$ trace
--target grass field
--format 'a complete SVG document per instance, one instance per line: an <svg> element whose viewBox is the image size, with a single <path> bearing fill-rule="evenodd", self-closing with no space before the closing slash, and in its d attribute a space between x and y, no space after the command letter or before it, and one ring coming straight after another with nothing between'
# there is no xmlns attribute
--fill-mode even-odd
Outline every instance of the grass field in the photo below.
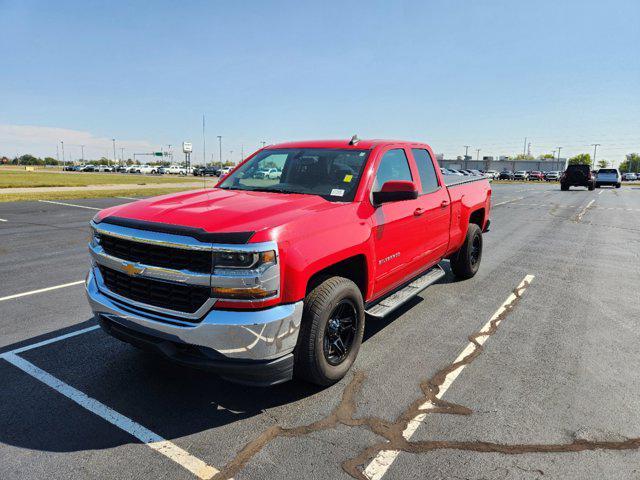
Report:
<svg viewBox="0 0 640 480"><path fill-rule="evenodd" d="M33 172L19 171L0 170L0 188L25 187L55 187L78 186L101 185L135 184L139 185L175 183L184 183L194 179L195 177L162 175L156 176L145 176L137 174L82 173L68 172L61 173L37 171Z"/></svg>
<svg viewBox="0 0 640 480"><path fill-rule="evenodd" d="M37 192L21 193L0 195L0 202L30 201L43 200L64 200L94 198L117 197L133 197L142 196L146 197L197 189L198 188L175 188L159 187L157 188L150 188L142 190L130 190L132 189L120 190L116 189L112 190L94 190L58 192Z"/></svg>

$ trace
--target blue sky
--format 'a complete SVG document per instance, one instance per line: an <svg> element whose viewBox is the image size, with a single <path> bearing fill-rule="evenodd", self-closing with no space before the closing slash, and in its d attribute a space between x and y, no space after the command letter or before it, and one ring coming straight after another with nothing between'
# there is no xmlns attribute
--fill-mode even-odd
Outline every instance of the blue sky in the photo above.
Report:
<svg viewBox="0 0 640 480"><path fill-rule="evenodd" d="M448 157L464 154L463 144L489 155L521 153L525 136L530 138L535 156L563 145L562 156L593 150L590 143L601 143L598 156L619 161L625 153L640 150L640 3L636 0L584 1L454 1L378 2L184 1L125 2L0 0L0 155L21 153L54 154L57 140L64 140L69 153L78 157L81 142L90 156L109 155L112 136L129 154L191 139L197 160L202 156L202 113L207 115L207 157L218 152L216 135L223 135L224 156L238 160L241 148L248 154L261 143L310 138L347 138L357 132L362 138L400 138L426 141Z"/></svg>

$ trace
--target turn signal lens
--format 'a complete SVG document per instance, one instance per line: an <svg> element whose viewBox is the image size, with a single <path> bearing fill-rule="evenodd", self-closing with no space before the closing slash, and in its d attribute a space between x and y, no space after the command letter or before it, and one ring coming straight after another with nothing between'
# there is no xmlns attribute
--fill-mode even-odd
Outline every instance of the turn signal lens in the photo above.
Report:
<svg viewBox="0 0 640 480"><path fill-rule="evenodd" d="M278 291L269 291L259 287L245 288L212 287L211 290L212 296L215 298L242 299L249 300L262 299L271 297L276 295Z"/></svg>

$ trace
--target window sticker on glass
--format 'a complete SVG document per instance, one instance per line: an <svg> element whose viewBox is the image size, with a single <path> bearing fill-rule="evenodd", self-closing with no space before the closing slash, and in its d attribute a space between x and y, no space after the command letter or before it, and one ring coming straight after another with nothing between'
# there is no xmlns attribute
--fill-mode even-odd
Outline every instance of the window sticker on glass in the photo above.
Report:
<svg viewBox="0 0 640 480"><path fill-rule="evenodd" d="M340 197L344 196L345 190L343 189L333 189L332 188L330 196L336 196Z"/></svg>
<svg viewBox="0 0 640 480"><path fill-rule="evenodd" d="M354 176L350 174L346 174L343 180L346 183L350 183L352 181L353 177Z"/></svg>

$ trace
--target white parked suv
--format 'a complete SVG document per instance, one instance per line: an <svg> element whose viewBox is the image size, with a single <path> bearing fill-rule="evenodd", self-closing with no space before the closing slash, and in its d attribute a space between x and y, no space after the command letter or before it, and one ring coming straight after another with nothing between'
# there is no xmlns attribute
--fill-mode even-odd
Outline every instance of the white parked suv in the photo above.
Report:
<svg viewBox="0 0 640 480"><path fill-rule="evenodd" d="M135 169L137 173L148 174L154 174L158 173L158 168L157 166L147 165L141 165Z"/></svg>
<svg viewBox="0 0 640 480"><path fill-rule="evenodd" d="M186 175L187 171L185 167L181 167L177 165L172 165L167 168L164 169L165 173L169 174Z"/></svg>
<svg viewBox="0 0 640 480"><path fill-rule="evenodd" d="M617 168L602 168L597 171L595 183L596 188L599 188L604 185L609 185L620 189L622 179L620 173Z"/></svg>
<svg viewBox="0 0 640 480"><path fill-rule="evenodd" d="M528 180L529 178L529 173L526 171L516 171L514 176L515 178L515 180Z"/></svg>

